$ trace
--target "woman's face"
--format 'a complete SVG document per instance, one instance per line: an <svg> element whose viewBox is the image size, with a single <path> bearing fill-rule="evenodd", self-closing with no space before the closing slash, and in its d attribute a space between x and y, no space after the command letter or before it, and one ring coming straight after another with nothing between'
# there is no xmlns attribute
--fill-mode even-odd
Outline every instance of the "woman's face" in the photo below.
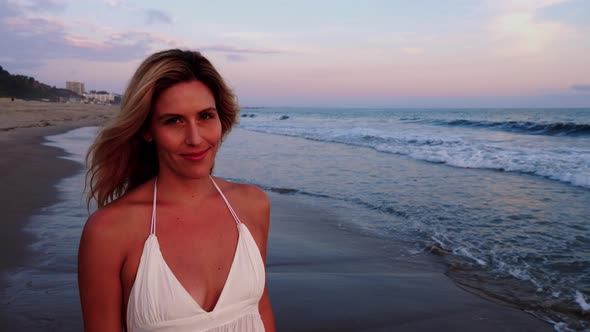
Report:
<svg viewBox="0 0 590 332"><path fill-rule="evenodd" d="M184 178L193 179L208 176L213 165L216 154L220 144L222 129L218 113L215 106L215 100L209 89L202 83L198 81L178 83L163 91L155 102L148 132L144 134L148 140L152 138L157 148L160 175L164 172Z"/></svg>

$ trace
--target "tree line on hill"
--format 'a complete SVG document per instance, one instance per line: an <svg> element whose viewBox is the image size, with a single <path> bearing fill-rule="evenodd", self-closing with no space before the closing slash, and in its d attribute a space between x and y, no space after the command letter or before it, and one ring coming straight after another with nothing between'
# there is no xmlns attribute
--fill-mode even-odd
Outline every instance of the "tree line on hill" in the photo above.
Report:
<svg viewBox="0 0 590 332"><path fill-rule="evenodd" d="M20 99L35 100L64 101L73 98L81 99L81 96L72 91L65 89L53 87L39 82L32 77L21 75L13 75L11 74L0 66L0 97L16 98Z"/></svg>

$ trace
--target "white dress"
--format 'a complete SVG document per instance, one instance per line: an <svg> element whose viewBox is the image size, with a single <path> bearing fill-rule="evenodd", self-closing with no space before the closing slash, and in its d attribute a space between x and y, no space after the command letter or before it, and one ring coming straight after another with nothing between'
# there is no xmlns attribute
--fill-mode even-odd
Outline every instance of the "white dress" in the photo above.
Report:
<svg viewBox="0 0 590 332"><path fill-rule="evenodd" d="M130 295L127 310L127 332L162 332L166 331L185 332L227 332L231 331L250 332L260 332L265 330L259 313L258 306L264 290L265 282L265 268L260 252L251 234L245 224L242 224L224 195L213 179L211 178L214 185L228 207L236 222L239 236L233 261L225 284L217 303L212 311L207 312L197 303L178 280L166 263L161 253L155 231L156 221L156 209L157 179L154 185L154 193L151 231L145 242L136 277Z"/></svg>

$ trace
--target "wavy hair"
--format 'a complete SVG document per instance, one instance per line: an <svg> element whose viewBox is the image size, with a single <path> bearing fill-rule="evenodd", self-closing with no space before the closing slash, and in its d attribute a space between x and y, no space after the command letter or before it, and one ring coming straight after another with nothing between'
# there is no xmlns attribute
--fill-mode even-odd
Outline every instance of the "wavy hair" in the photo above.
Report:
<svg viewBox="0 0 590 332"><path fill-rule="evenodd" d="M131 79L123 96L119 114L100 131L95 141L90 147L86 157L88 168L86 175L86 183L89 188L87 203L90 207L90 202L95 199L99 208L105 206L130 190L147 181L158 173L158 160L155 146L143 140L142 134L148 127L154 104L163 91L180 82L199 81L208 87L214 97L222 128L222 138L225 138L237 121L239 110L236 97L209 60L196 51L173 49L156 53L148 57L139 67Z"/></svg>

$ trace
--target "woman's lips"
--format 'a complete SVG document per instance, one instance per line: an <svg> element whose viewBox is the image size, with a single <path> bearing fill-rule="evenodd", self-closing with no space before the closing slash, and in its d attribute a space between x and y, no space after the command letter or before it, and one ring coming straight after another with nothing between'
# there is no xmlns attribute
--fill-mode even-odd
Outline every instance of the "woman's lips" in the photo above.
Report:
<svg viewBox="0 0 590 332"><path fill-rule="evenodd" d="M190 161L197 161L201 160L205 158L209 150L209 149L206 150L201 152L195 153L185 153L181 154L182 157Z"/></svg>

